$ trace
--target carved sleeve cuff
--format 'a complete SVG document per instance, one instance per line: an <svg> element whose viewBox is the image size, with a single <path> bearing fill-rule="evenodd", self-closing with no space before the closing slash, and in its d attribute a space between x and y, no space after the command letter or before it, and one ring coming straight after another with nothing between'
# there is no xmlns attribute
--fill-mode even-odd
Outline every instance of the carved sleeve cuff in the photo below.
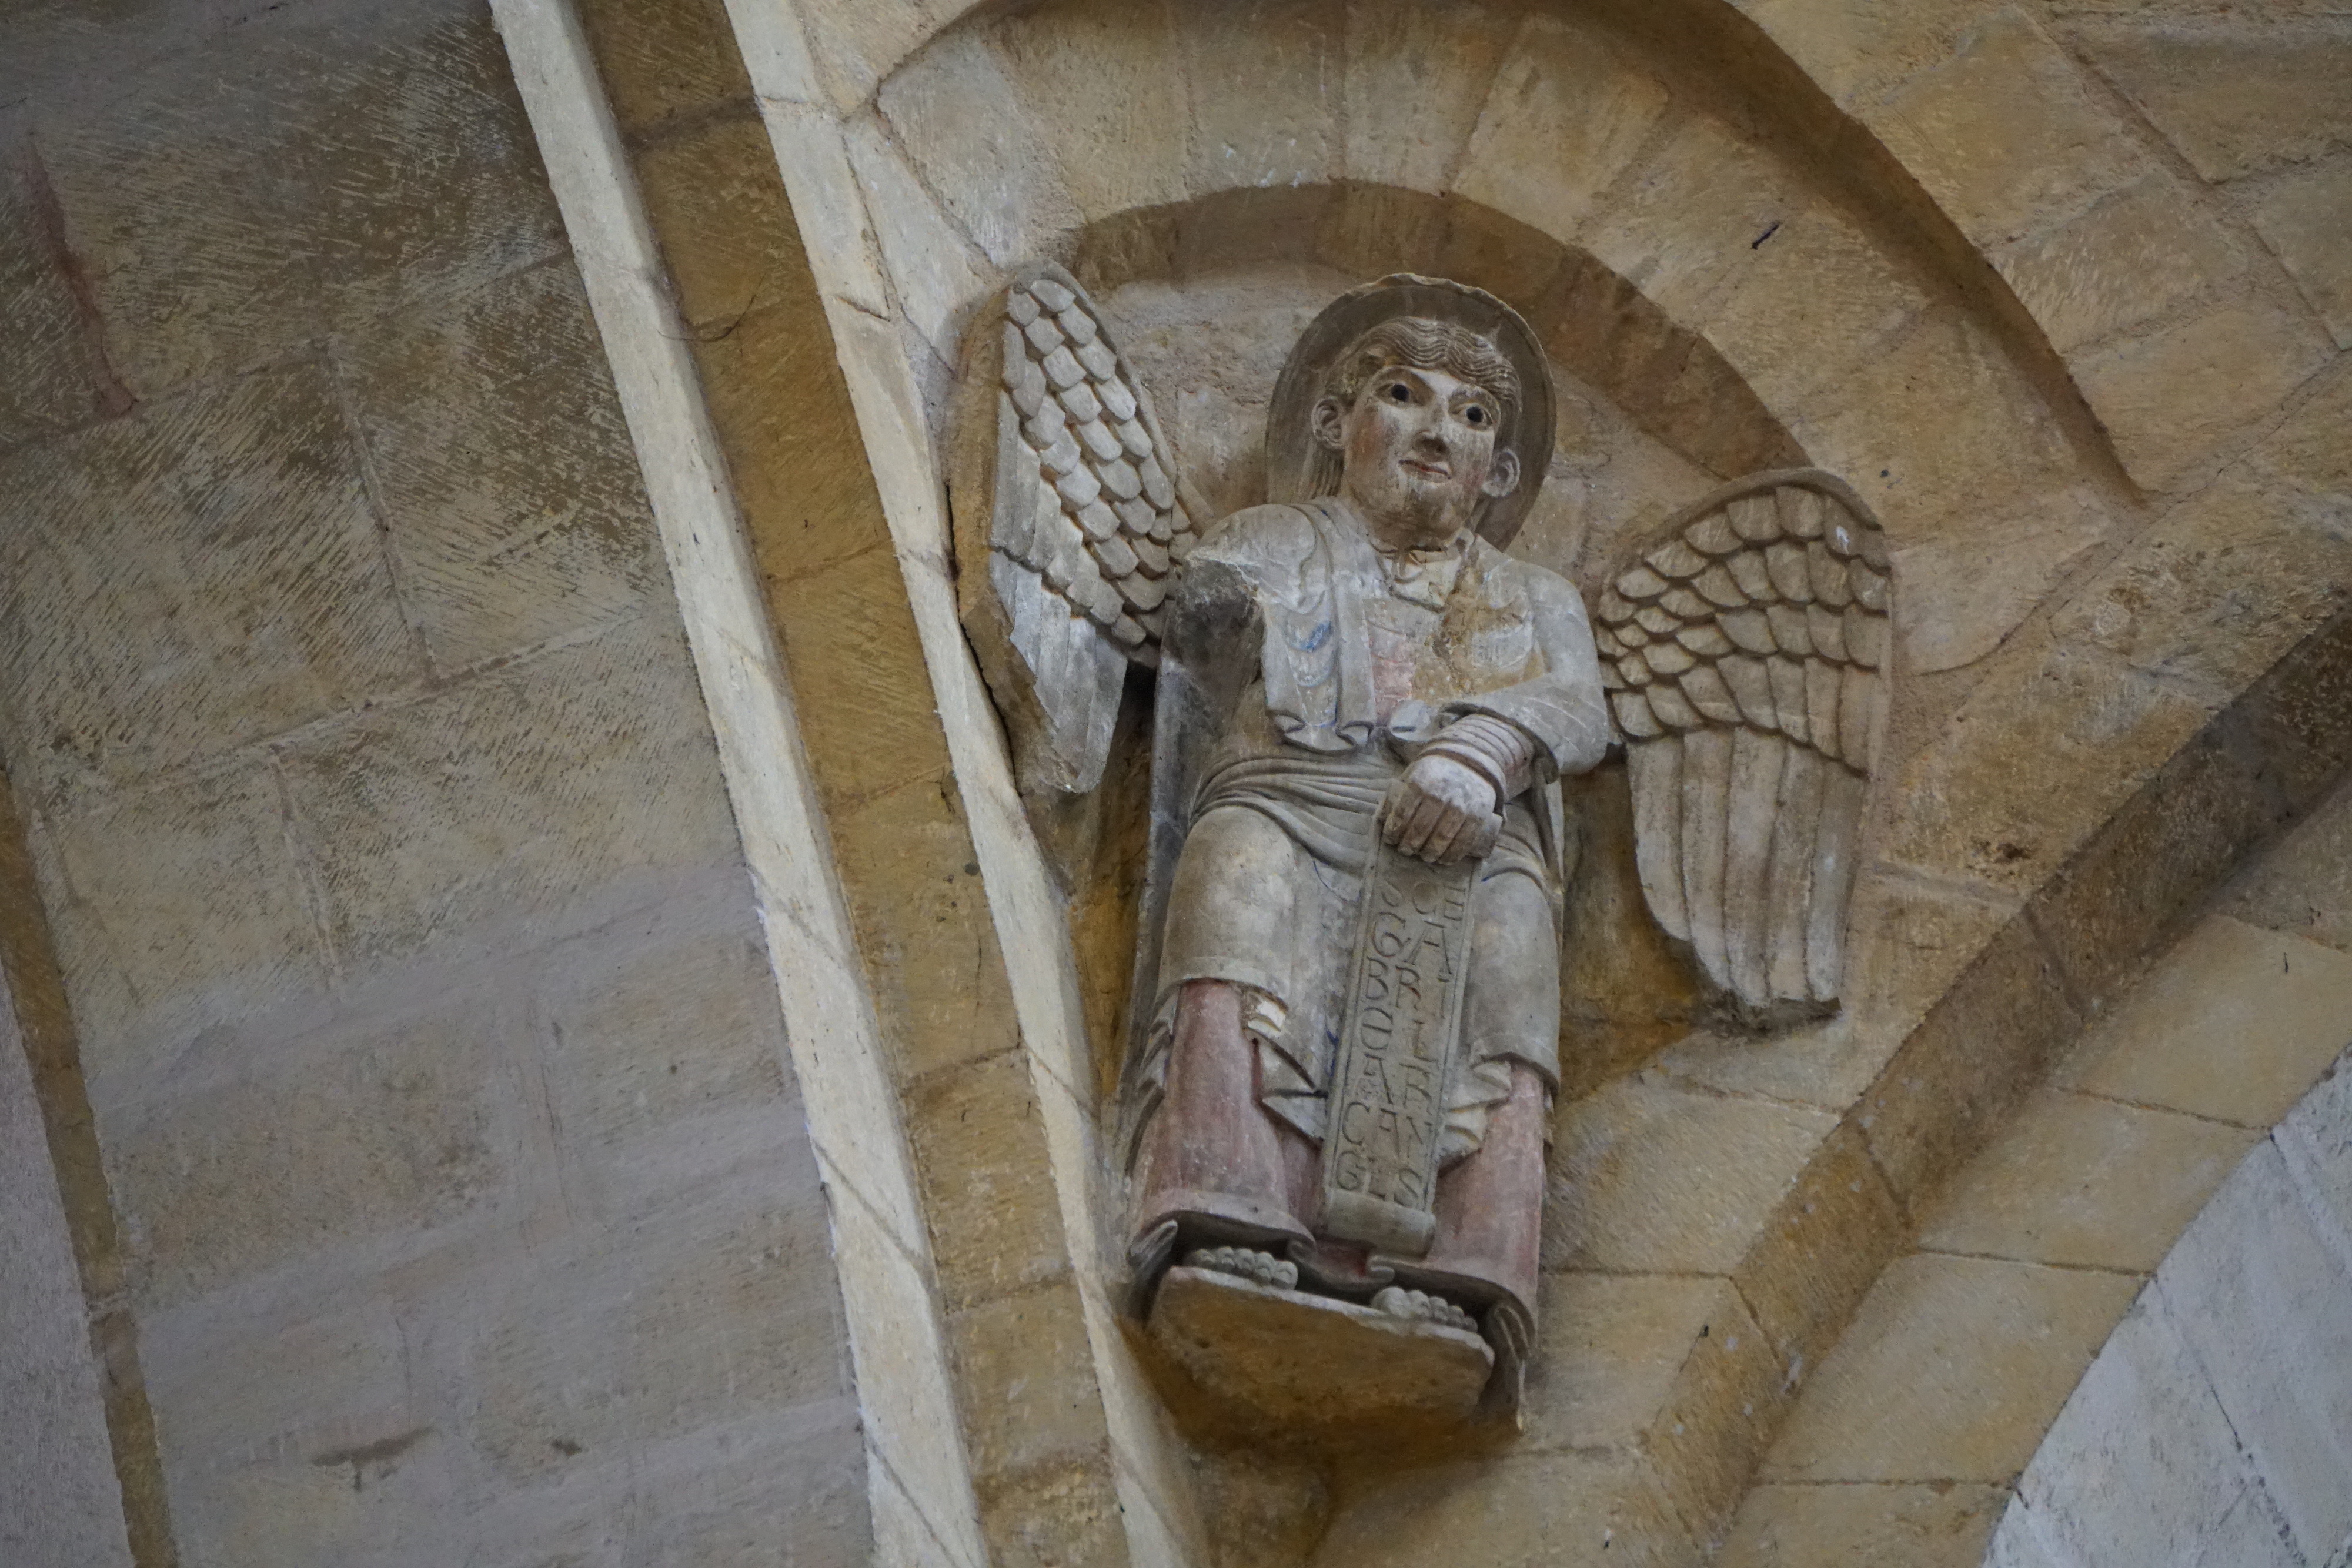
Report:
<svg viewBox="0 0 2352 1568"><path fill-rule="evenodd" d="M1535 737L1519 726L1490 714L1471 713L1454 720L1423 753L1445 756L1476 771L1496 788L1497 805L1520 794L1531 781L1538 746Z"/></svg>

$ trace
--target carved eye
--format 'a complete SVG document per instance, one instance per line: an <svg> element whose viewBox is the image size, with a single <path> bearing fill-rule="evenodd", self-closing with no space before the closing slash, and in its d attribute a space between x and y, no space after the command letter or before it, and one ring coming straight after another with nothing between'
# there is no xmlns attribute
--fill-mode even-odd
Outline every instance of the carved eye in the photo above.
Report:
<svg viewBox="0 0 2352 1568"><path fill-rule="evenodd" d="M1480 405L1471 404L1465 410L1465 422L1474 426L1482 426L1487 423L1486 412Z"/></svg>
<svg viewBox="0 0 2352 1568"><path fill-rule="evenodd" d="M1390 384L1386 392L1391 400L1400 402L1409 402L1411 398L1410 389L1403 383L1398 382Z"/></svg>

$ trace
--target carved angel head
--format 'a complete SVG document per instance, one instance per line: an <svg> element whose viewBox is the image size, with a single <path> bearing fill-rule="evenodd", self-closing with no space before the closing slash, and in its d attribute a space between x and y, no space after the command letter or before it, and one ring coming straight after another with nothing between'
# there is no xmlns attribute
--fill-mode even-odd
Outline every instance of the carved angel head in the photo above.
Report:
<svg viewBox="0 0 2352 1568"><path fill-rule="evenodd" d="M1295 347L1276 386L1265 429L1270 501L1295 502L1322 495L1348 494L1370 523L1384 510L1420 516L1433 537L1395 541L1434 543L1467 525L1499 547L1515 536L1541 485L1553 446L1555 396L1549 361L1527 322L1507 304L1482 290L1447 280L1399 273L1349 291L1319 313ZM1451 420L1459 426L1444 436L1457 451L1441 463L1444 475L1417 471L1413 447L1427 433L1401 427ZM1395 403L1386 373L1395 371L1407 399L1374 420L1366 403ZM1375 440L1386 456L1369 455L1359 467L1353 443ZM1481 472L1470 472L1471 454L1480 446L1492 455ZM1350 492L1349 472L1367 492Z"/></svg>
<svg viewBox="0 0 2352 1568"><path fill-rule="evenodd" d="M1457 323L1408 316L1381 322L1362 333L1335 361L1311 415L1316 443L1315 485L1319 493L1342 495L1381 540L1395 547L1441 544L1472 523L1482 500L1511 495L1520 479L1518 453L1496 443L1501 431L1517 427L1520 401L1518 374L1491 340Z"/></svg>

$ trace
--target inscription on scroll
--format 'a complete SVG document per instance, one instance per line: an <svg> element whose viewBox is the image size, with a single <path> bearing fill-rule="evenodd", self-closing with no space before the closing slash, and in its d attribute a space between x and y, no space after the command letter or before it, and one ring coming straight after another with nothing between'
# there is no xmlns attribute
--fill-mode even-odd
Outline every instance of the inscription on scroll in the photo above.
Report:
<svg viewBox="0 0 2352 1568"><path fill-rule="evenodd" d="M1433 866L1380 842L1367 877L1361 925L1349 964L1341 1035L1334 1068L1323 1172L1324 1229L1332 1237L1408 1257L1425 1254L1434 1233L1433 1199L1451 1055L1457 1049L1469 932L1469 896L1477 861Z"/></svg>

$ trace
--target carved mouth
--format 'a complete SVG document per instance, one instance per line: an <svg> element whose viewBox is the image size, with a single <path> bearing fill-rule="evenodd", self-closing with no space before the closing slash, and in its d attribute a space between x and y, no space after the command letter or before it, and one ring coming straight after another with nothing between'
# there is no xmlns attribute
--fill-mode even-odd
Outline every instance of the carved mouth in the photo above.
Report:
<svg viewBox="0 0 2352 1568"><path fill-rule="evenodd" d="M1451 471L1449 466L1406 459L1402 465L1408 470L1437 479L1450 478Z"/></svg>

